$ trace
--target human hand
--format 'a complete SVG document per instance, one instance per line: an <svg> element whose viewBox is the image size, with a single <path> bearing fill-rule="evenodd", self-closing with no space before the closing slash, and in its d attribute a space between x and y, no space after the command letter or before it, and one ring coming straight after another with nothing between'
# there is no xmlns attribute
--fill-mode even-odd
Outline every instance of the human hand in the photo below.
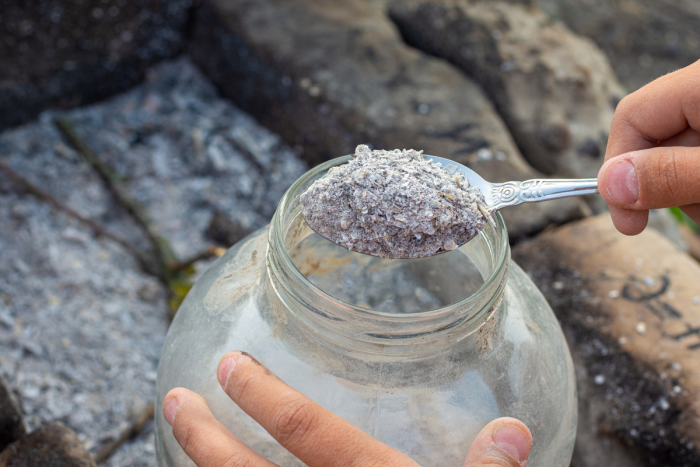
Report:
<svg viewBox="0 0 700 467"><path fill-rule="evenodd" d="M243 352L231 352L223 357L218 365L217 376L223 389L239 407L259 423L284 447L310 467L353 466L417 466L416 462L402 453L380 442L345 420L325 409L277 378L251 356ZM199 467L273 467L274 463L257 454L215 419L204 399L194 392L181 388L174 388L164 398L163 413L166 420L172 427L174 436L185 452ZM509 467L524 466L530 451L532 439L529 429L521 422L512 418L499 418L484 427L471 445L464 463L464 467Z"/></svg>
<svg viewBox="0 0 700 467"><path fill-rule="evenodd" d="M649 209L678 206L693 220L700 223L700 60L692 65L660 78L624 98L617 107L612 124L606 152L606 161L598 174L598 184L601 194L608 204L614 224L619 231L628 235L636 235L644 229L647 223Z"/></svg>

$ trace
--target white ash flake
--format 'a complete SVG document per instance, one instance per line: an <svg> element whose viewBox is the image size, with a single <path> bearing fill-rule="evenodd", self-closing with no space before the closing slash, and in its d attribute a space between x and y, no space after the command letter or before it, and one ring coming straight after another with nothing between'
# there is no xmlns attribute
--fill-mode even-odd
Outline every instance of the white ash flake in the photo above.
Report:
<svg viewBox="0 0 700 467"><path fill-rule="evenodd" d="M422 151L408 150L371 150L366 144L356 147L354 158L348 163L330 169L326 176L316 181L300 198L304 217L311 228L324 237L348 249L369 255L387 258L420 258L455 249L477 235L487 221L478 206L484 204L483 197L478 189L470 186L462 174L450 174L441 165L422 158Z"/></svg>
<svg viewBox="0 0 700 467"><path fill-rule="evenodd" d="M636 326L636 330L639 334L644 335L646 332L646 328L647 330L646 324L643 322L639 322Z"/></svg>

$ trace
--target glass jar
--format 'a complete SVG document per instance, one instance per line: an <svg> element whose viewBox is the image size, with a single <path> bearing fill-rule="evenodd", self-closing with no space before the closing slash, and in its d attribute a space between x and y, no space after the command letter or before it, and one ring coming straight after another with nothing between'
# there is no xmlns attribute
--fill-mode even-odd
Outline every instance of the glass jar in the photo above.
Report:
<svg viewBox="0 0 700 467"><path fill-rule="evenodd" d="M375 258L348 251L316 235L304 222L298 197L331 167L350 160L348 156L322 164L302 176L285 194L269 227L255 232L231 248L195 284L177 314L166 338L158 370L156 406L160 407L168 390L182 386L203 395L217 419L257 452L282 466L303 465L229 399L216 380L218 359L231 350L247 350L286 383L383 442L402 451L424 466L461 466L472 440L489 421L506 415L520 419L532 430L534 442L527 466L569 466L574 443L577 419L576 392L572 361L559 324L540 291L511 259L507 231L499 213L474 240L451 252L419 260L390 260ZM156 445L158 466L194 466L177 443L160 410L156 414Z"/></svg>

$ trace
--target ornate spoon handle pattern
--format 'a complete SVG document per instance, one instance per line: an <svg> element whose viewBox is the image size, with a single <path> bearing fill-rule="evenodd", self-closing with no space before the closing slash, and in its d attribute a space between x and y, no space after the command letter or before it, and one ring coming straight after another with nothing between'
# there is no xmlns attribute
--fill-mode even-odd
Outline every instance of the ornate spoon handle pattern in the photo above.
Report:
<svg viewBox="0 0 700 467"><path fill-rule="evenodd" d="M515 181L491 184L489 208L493 212L504 207L517 205L530 202L536 202L567 197L599 193L596 179L580 179L576 180L556 179L536 179L519 182Z"/></svg>

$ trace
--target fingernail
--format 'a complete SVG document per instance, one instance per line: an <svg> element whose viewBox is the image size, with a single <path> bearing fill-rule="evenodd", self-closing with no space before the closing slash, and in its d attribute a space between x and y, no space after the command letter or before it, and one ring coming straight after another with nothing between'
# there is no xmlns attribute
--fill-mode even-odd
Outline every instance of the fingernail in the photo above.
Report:
<svg viewBox="0 0 700 467"><path fill-rule="evenodd" d="M633 204L637 201L639 194L639 190L638 179L634 165L626 159L615 163L609 168L606 177L607 190L611 197L621 204L626 205Z"/></svg>
<svg viewBox="0 0 700 467"><path fill-rule="evenodd" d="M235 366L237 360L240 355L240 352L233 352L222 359L219 364L217 372L217 377L220 384L224 389L228 379L231 373Z"/></svg>
<svg viewBox="0 0 700 467"><path fill-rule="evenodd" d="M531 446L529 437L523 430L513 425L505 425L500 427L494 432L492 440L496 446L510 455L521 463L527 460Z"/></svg>
<svg viewBox="0 0 700 467"><path fill-rule="evenodd" d="M178 407L178 402L176 398L172 397L164 403L163 410L163 414L165 419L171 427L173 424Z"/></svg>

